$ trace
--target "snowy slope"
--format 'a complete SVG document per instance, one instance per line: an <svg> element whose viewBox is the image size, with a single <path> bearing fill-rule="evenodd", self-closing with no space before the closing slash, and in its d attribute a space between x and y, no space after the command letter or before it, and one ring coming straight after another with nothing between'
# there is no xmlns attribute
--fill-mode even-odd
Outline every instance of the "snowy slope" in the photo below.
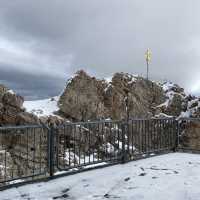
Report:
<svg viewBox="0 0 200 200"><path fill-rule="evenodd" d="M199 188L200 182L200 155L181 153L172 153L169 154L132 162L122 165L118 165L102 169L95 170L53 180L48 182L44 182L11 189L1 192L0 193L0 200L6 199L9 200L13 199L18 200L26 200L24 199L39 200L65 199L74 200L99 200L108 199L131 200L200 200L200 192Z"/></svg>
<svg viewBox="0 0 200 200"><path fill-rule="evenodd" d="M56 115L53 113L59 110L59 109L57 105L58 99L59 101L59 96L54 97L49 99L38 100L30 101L25 101L23 105L26 110L27 111L32 113L38 116L38 117L45 116Z"/></svg>

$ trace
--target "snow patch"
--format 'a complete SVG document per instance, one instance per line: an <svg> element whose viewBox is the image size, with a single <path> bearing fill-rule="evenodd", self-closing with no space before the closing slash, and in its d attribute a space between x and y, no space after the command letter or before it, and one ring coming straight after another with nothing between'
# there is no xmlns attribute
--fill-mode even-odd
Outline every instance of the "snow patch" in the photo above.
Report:
<svg viewBox="0 0 200 200"><path fill-rule="evenodd" d="M58 106L57 105L59 98L59 96L54 97L49 99L38 100L32 101L25 101L23 105L27 112L33 113L39 117L44 116L55 116L55 112L59 110Z"/></svg>
<svg viewBox="0 0 200 200"><path fill-rule="evenodd" d="M9 93L14 95L16 93L14 91L10 89L11 90L6 91Z"/></svg>

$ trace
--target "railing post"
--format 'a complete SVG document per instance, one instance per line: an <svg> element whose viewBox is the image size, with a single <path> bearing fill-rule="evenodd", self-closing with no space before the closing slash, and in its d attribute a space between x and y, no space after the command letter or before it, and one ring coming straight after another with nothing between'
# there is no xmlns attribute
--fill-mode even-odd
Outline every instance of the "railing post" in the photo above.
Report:
<svg viewBox="0 0 200 200"><path fill-rule="evenodd" d="M126 139L125 137L126 129L126 123L124 122L122 122L122 153L121 162L123 165L126 161L126 143L125 145L126 141L125 143Z"/></svg>
<svg viewBox="0 0 200 200"><path fill-rule="evenodd" d="M178 151L179 143L179 136L180 128L179 121L175 119L173 119L174 125L173 131L175 131L175 139L174 137L175 141L174 148L172 149L174 152Z"/></svg>
<svg viewBox="0 0 200 200"><path fill-rule="evenodd" d="M49 163L49 172L50 176L53 176L54 174L54 140L55 132L55 128L51 125L49 130L49 134L48 141L49 139L48 143L48 147Z"/></svg>
<svg viewBox="0 0 200 200"><path fill-rule="evenodd" d="M180 125L179 120L175 120L177 121L177 128L176 141L176 150L177 152L179 147L180 141L179 142L180 133Z"/></svg>

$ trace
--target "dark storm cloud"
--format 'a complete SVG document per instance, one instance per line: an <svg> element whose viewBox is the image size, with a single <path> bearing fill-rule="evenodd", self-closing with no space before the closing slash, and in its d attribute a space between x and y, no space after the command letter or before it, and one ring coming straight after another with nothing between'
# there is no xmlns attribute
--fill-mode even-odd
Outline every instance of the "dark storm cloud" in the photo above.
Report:
<svg viewBox="0 0 200 200"><path fill-rule="evenodd" d="M55 78L50 77L43 75L35 75L29 74L15 70L10 71L2 67L7 67L8 69L8 66L1 66L2 70L0 70L0 83L1 83L14 90L19 94L25 97L25 100L36 99L44 98L49 97L55 96L61 93L61 88L64 88L65 83L65 79Z"/></svg>
<svg viewBox="0 0 200 200"><path fill-rule="evenodd" d="M123 71L145 75L145 67L144 52L149 47L153 51L152 61L150 66L151 78L160 80L167 79L178 83L185 87L189 91L197 93L200 89L199 73L200 31L200 15L199 11L200 3L198 0L191 1L185 0L170 0L166 1L154 0L150 1L142 0L54 0L37 0L33 1L21 0L13 1L1 1L0 4L0 72L6 68L7 72L4 79L18 90L23 92L26 96L47 96L62 89L64 80L78 69L83 68L99 77L109 76L116 71ZM31 79L33 83L23 84L27 81L21 78L24 74ZM12 71L15 77L12 82L8 70ZM33 85L34 79L37 83Z"/></svg>

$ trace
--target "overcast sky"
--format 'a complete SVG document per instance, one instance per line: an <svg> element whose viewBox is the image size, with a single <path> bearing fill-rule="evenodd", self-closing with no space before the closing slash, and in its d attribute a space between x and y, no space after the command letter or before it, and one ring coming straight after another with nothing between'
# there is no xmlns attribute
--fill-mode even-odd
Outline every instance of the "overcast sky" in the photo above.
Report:
<svg viewBox="0 0 200 200"><path fill-rule="evenodd" d="M34 99L43 98L59 94L62 90L68 77L79 69L84 69L88 72L101 78L109 76L116 72L128 72L141 75L145 75L146 69L144 53L147 48L150 48L152 52L152 61L150 65L150 78L158 80L171 80L179 84L189 92L196 93L200 93L200 10L200 0L150 0L43 0L14 0L12 1L0 0L0 82L5 84L28 99Z"/></svg>

